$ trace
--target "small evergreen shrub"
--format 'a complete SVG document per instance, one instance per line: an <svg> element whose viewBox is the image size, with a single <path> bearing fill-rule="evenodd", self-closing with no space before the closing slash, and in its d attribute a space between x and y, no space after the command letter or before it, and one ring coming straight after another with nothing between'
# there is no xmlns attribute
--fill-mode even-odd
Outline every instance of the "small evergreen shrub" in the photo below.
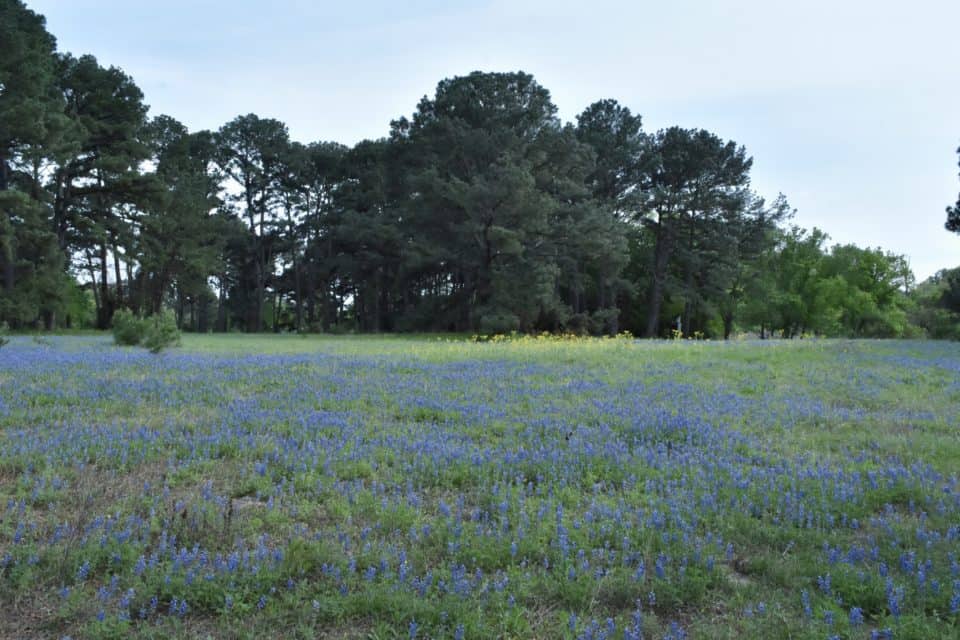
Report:
<svg viewBox="0 0 960 640"><path fill-rule="evenodd" d="M114 313L112 320L112 328L115 344L123 346L136 346L143 341L147 329L145 321L137 316L129 310L125 309L120 309Z"/></svg>
<svg viewBox="0 0 960 640"><path fill-rule="evenodd" d="M0 325L0 348L1 348L9 343L9 339L7 336L9 330L8 326L6 322L2 322Z"/></svg>
<svg viewBox="0 0 960 640"><path fill-rule="evenodd" d="M146 331L141 344L153 353L158 353L166 348L179 344L181 336L173 313L169 311L164 311L144 320Z"/></svg>

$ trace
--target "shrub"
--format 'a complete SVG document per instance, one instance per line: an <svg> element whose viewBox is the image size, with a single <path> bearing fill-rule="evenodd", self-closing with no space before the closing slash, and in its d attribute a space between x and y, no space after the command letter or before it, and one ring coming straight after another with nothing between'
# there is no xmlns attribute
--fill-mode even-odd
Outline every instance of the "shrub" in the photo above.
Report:
<svg viewBox="0 0 960 640"><path fill-rule="evenodd" d="M6 322L2 322L0 325L0 348L1 348L10 342L7 336L8 330L8 326Z"/></svg>
<svg viewBox="0 0 960 640"><path fill-rule="evenodd" d="M140 344L143 340L147 329L145 321L137 316L129 310L125 309L120 309L114 313L112 320L112 328L115 344L123 346L134 346Z"/></svg>
<svg viewBox="0 0 960 640"><path fill-rule="evenodd" d="M146 329L142 345L153 353L158 353L166 348L179 344L181 336L173 312L165 311L144 320Z"/></svg>
<svg viewBox="0 0 960 640"><path fill-rule="evenodd" d="M612 308L606 308L595 311L590 315L589 330L592 335L611 335L616 333L615 329L618 323L619 310Z"/></svg>
<svg viewBox="0 0 960 640"><path fill-rule="evenodd" d="M572 334L580 336L587 334L589 332L590 324L590 316L585 313L578 313L570 316L566 323L565 330Z"/></svg>
<svg viewBox="0 0 960 640"><path fill-rule="evenodd" d="M518 330L520 325L520 320L516 315L506 312L493 311L484 314L480 319L479 328L481 333L486 335L507 334Z"/></svg>

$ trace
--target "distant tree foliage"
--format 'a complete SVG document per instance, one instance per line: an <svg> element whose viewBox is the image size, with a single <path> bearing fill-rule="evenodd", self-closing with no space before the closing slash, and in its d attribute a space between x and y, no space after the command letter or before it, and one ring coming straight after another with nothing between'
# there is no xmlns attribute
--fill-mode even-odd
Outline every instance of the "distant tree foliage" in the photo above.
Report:
<svg viewBox="0 0 960 640"><path fill-rule="evenodd" d="M947 207L947 219L945 224L946 230L956 233L960 233L960 195L958 195L958 200L956 204L950 207ZM958 147L957 152L958 156L960 156L960 147Z"/></svg>
<svg viewBox="0 0 960 640"><path fill-rule="evenodd" d="M312 331L335 332L432 331L491 333L546 331L664 337L675 335L727 338L741 331L786 338L811 335L950 337L960 303L960 283L951 271L917 287L903 256L849 245L829 247L825 233L786 226L793 212L783 195L769 202L750 188L751 159L744 147L701 128L644 132L641 117L611 98L592 103L571 124L560 121L549 91L527 73L475 73L443 80L410 113L391 122L388 136L347 147L334 142L292 142L285 123L251 114L238 116L215 131L192 132L169 115L151 117L133 78L88 56L60 53L43 20L18 0L0 0L0 225L0 320L14 329L112 325L152 315L158 344L172 342L175 328L190 331ZM960 202L948 210L947 229L960 232Z"/></svg>

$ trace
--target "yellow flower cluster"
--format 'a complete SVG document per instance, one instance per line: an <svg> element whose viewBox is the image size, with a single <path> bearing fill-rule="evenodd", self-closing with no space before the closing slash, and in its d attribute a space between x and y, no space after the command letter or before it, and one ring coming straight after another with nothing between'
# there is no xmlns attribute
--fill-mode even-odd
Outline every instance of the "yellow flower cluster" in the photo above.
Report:
<svg viewBox="0 0 960 640"><path fill-rule="evenodd" d="M534 334L522 334L514 331L509 334L496 334L492 335L476 334L470 337L470 342L499 343L517 343L572 342L597 342L613 340L633 340L634 336L628 331L623 331L614 336L606 335L599 337L581 335L568 332L564 333L543 332Z"/></svg>

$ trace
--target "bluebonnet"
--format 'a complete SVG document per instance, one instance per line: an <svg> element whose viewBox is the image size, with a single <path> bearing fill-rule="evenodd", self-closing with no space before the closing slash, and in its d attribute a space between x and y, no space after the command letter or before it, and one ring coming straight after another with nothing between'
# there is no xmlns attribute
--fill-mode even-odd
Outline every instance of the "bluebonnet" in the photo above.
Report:
<svg viewBox="0 0 960 640"><path fill-rule="evenodd" d="M899 458L869 443L834 457L785 452L769 441L815 424L868 426L882 419L917 425L943 425L949 418L940 407L880 407L892 382L858 363L840 365L798 389L774 387L750 397L725 384L703 384L698 363L648 363L626 373L553 360L466 359L449 362L389 354L364 356L336 353L245 355L171 353L160 362L78 338L69 349L34 350L24 344L0 351L0 373L15 371L0 390L5 415L28 415L29 425L8 425L0 462L20 470L16 496L6 497L9 544L0 563L11 568L67 556L75 569L62 577L64 590L100 597L111 617L131 587L144 599L143 615L184 615L203 590L243 593L244 585L257 584L244 608L264 605L272 589L312 584L286 562L295 545L321 543L328 554L315 577L332 598L382 588L433 601L449 597L475 599L487 614L540 581L576 582L570 588L597 589L598 583L632 577L649 604L694 580L722 578L749 549L729 522L757 521L792 540L776 553L793 554L792 539L815 540L819 550L805 585L819 604L846 611L851 625L860 625L850 582L884 590L891 617L958 610L960 482L920 459ZM80 519L53 520L73 483L106 474L117 481L138 470L157 469L129 482L129 495ZM959 358L923 345L892 345L863 358L904 368L904 375L929 370L956 372ZM283 538L235 536L237 520L254 518L285 522ZM250 492L237 499L215 473L189 485L182 478L229 463ZM828 384L849 389L850 404L835 403L816 395ZM307 512L307 505L328 505L348 513L346 520ZM814 618L810 592L800 593L804 617ZM759 617L775 603L755 603L749 609ZM639 626L619 626L617 635L639 634ZM103 406L124 408L107 418ZM593 634L611 633L603 620ZM175 611L167 606L171 592L177 594ZM216 545L200 533L216 531ZM183 415L156 407L183 407Z"/></svg>

